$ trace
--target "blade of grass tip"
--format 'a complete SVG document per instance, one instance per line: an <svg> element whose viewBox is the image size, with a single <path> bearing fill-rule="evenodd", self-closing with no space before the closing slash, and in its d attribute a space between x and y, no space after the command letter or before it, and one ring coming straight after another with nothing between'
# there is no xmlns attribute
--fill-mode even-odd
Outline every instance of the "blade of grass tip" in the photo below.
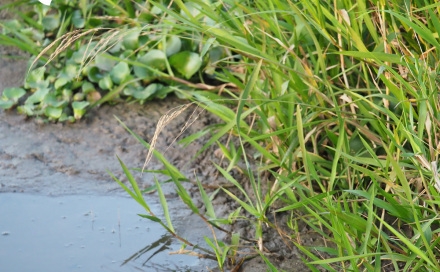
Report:
<svg viewBox="0 0 440 272"><path fill-rule="evenodd" d="M334 157L333 162L331 174L329 182L329 186L326 191L332 191L334 187L334 183L336 178L339 160L344 143L345 137L345 123L342 119L342 124L339 124L339 135Z"/></svg>
<svg viewBox="0 0 440 272"><path fill-rule="evenodd" d="M123 183L117 178L109 171L106 172L123 188L130 196L131 197L134 199L136 199L136 197L135 193L134 193Z"/></svg>
<svg viewBox="0 0 440 272"><path fill-rule="evenodd" d="M180 181L173 176L172 175L172 179L177 188L176 191L177 193L185 204L192 210L195 214L200 215L200 211L199 210L192 200L191 197L187 191L182 185Z"/></svg>
<svg viewBox="0 0 440 272"><path fill-rule="evenodd" d="M241 114L242 114L244 106L245 106L246 102L251 90L254 89L259 77L260 69L261 71L262 60L260 60L257 65L254 69L249 80L244 89L239 99L239 103L237 108L236 117L236 124L239 129L240 126Z"/></svg>
<svg viewBox="0 0 440 272"><path fill-rule="evenodd" d="M199 188L201 196L205 206L206 210L206 215L211 219L216 219L215 211L211 201L209 197L203 187L203 186L198 178L197 179L197 184Z"/></svg>
<svg viewBox="0 0 440 272"><path fill-rule="evenodd" d="M134 193L134 197L133 197L144 209L150 213L151 213L151 210L148 205L145 201L141 192L138 186L136 181L131 173L126 166L118 156L117 157L117 158L125 174L133 189Z"/></svg>
<svg viewBox="0 0 440 272"><path fill-rule="evenodd" d="M167 201L163 192L161 186L158 181L156 177L154 177L155 182L157 190L162 207L167 224L168 228L173 232L175 232L171 219L167 203Z"/></svg>

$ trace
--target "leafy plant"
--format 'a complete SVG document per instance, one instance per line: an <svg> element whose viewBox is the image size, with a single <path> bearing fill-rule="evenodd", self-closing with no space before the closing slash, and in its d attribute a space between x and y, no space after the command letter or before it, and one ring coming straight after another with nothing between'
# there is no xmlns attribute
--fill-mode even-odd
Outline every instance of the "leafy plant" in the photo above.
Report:
<svg viewBox="0 0 440 272"><path fill-rule="evenodd" d="M223 120L223 125L214 129L205 149L227 134L237 135L239 147L220 146L231 163L227 169L238 167L249 179L249 191L222 167L216 167L235 188L222 190L242 207L255 231L257 246L263 256L262 224L278 228L266 217L269 210L282 215L291 214L289 241L302 251L311 269L323 268L329 271L344 270L380 270L387 265L396 270L414 270L433 271L439 269L437 209L440 188L437 169L438 159L438 81L438 36L439 22L435 3L416 2L402 6L400 2L332 1L327 3L304 1L224 1L220 4L203 1L174 1L181 11L169 10L162 3L154 2L155 6L182 24L182 29L191 29L206 34L206 43L212 40L242 56L239 73L228 67L219 77L228 82L232 82L242 91L224 89L231 99L204 92L188 92L194 101ZM302 221L323 240L319 245L304 245L296 228ZM251 156L260 160L257 170L251 166L249 150L249 145L257 152ZM217 250L217 258L221 263L223 251ZM282 202L282 208L274 208L277 202ZM230 154L242 154L239 160Z"/></svg>
<svg viewBox="0 0 440 272"><path fill-rule="evenodd" d="M32 95L18 108L18 112L31 116L46 116L49 120L73 121L81 118L89 108L107 102L117 101L121 98L143 102L156 98L165 98L178 85L188 85L202 81L203 60L199 50L198 40L182 40L181 36L186 34L180 30L175 34L172 25L160 23L165 18L163 13L144 1L123 1L111 2L101 1L95 2L54 0L50 6L34 5L33 10L26 13L19 13L21 20L16 19L2 23L3 33L0 37L0 43L19 47L34 56L24 88L30 94L37 93L40 99L35 101ZM10 108L19 102L4 95L4 107ZM175 80L182 76L187 80Z"/></svg>

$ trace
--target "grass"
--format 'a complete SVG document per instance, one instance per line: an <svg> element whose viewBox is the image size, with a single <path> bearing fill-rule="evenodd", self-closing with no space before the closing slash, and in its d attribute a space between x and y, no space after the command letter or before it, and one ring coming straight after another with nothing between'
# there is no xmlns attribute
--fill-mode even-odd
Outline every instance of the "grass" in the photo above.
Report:
<svg viewBox="0 0 440 272"><path fill-rule="evenodd" d="M232 1L175 0L150 2L160 13L164 31L199 41L201 54L215 46L224 47L230 56L216 64L216 78L234 85L224 85L219 94L176 86L175 91L222 119L221 126L212 127L211 136L204 148L217 144L229 162L229 167L216 167L234 188L219 188L241 207L226 218L216 218L210 192L199 186L206 213L197 208L182 185L187 179L156 151L150 150L164 165L164 171L175 185L178 194L194 213L200 215L210 227L223 230L222 224L230 224L239 218L246 218L255 231L254 237L234 237L230 244L207 238L210 254L216 256L220 269L224 270L229 260L244 260L257 251L272 271L277 269L267 256L264 247L264 228L269 225L276 232L278 227L269 215L273 213L290 216L283 238L302 251L305 262L312 271L323 269L330 271L438 271L440 267L438 208L440 187L438 174L440 105L438 92L440 12L440 4L433 1L356 1L344 0L322 1L284 1L274 0ZM304 223L322 239L319 245L303 244L297 227ZM148 209L129 170L121 163L135 190L124 187L142 205ZM252 240L255 250L249 255L238 253L244 239ZM173 233L172 220L166 215L165 222L152 215L147 215ZM237 168L248 178L249 186L238 180L229 172ZM224 145L218 141L227 135L235 135L237 144ZM165 214L167 210L166 199L158 190ZM198 138L194 136L183 142L189 142ZM149 149L149 144L138 138Z"/></svg>

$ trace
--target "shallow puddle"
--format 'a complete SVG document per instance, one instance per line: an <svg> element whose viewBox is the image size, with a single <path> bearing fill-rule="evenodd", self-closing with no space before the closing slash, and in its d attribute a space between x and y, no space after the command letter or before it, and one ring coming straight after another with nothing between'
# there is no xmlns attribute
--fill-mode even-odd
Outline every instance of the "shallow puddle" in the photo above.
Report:
<svg viewBox="0 0 440 272"><path fill-rule="evenodd" d="M0 198L0 266L2 271L136 271L206 271L203 261L195 257L183 255L170 255L169 253L179 249L180 245L174 240L157 224L136 215L144 212L133 199L110 196L70 196L54 197L8 193L1 193ZM152 206L152 210L161 210L157 207Z"/></svg>

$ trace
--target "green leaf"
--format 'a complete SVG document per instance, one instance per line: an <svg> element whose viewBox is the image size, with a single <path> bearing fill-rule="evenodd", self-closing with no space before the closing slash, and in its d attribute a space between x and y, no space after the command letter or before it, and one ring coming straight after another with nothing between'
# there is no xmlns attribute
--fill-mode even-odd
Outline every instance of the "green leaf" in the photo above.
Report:
<svg viewBox="0 0 440 272"><path fill-rule="evenodd" d="M98 83L103 77L103 76L100 72L98 67L94 66L92 66L92 67L88 69L87 74L89 81L94 83Z"/></svg>
<svg viewBox="0 0 440 272"><path fill-rule="evenodd" d="M44 80L44 76L46 68L44 66L33 70L30 73L27 77L25 81L24 88L27 89L33 88L35 89L42 88L46 88L49 86L49 82Z"/></svg>
<svg viewBox="0 0 440 272"><path fill-rule="evenodd" d="M132 94L134 98L138 99L139 100L144 100L152 96L158 89L161 85L160 84L152 83L154 84L150 84L145 88L137 90Z"/></svg>
<svg viewBox="0 0 440 272"><path fill-rule="evenodd" d="M110 71L116 65L116 61L112 59L113 57L108 53L104 52L98 54L95 59L95 65L101 70L106 71Z"/></svg>
<svg viewBox="0 0 440 272"><path fill-rule="evenodd" d="M16 103L15 103L12 101L8 100L4 101L5 100L0 100L0 108L7 110L8 109L12 108Z"/></svg>
<svg viewBox="0 0 440 272"><path fill-rule="evenodd" d="M72 15L72 22L75 28L84 28L85 24L85 20L82 15L82 12L78 9L74 11Z"/></svg>
<svg viewBox="0 0 440 272"><path fill-rule="evenodd" d="M138 62L143 64L146 66L134 66L134 72L137 77L142 78L149 78L153 76L154 74L154 70L157 70L162 71L166 69L167 58L165 53L162 51L155 49L149 51L149 52L142 56L137 59Z"/></svg>
<svg viewBox="0 0 440 272"><path fill-rule="evenodd" d="M26 101L25 100L25 104L34 104L42 102L47 94L49 93L50 89L46 88L40 88L42 89L38 89L35 93L28 97Z"/></svg>
<svg viewBox="0 0 440 272"><path fill-rule="evenodd" d="M186 51L182 51L184 52L177 53L170 57L170 65L175 69L187 79L191 78L200 68L202 64L202 60L199 55L199 54L192 52Z"/></svg>
<svg viewBox="0 0 440 272"><path fill-rule="evenodd" d="M72 103L72 107L74 112L74 118L77 120L81 119L84 114L85 114L86 110L86 108L90 103L86 101L75 101Z"/></svg>
<svg viewBox="0 0 440 272"><path fill-rule="evenodd" d="M2 100L7 100L11 101L15 103L16 102L27 93L26 92L23 88L13 87L9 87L11 88L5 88L2 95Z"/></svg>
<svg viewBox="0 0 440 272"><path fill-rule="evenodd" d="M139 36L141 32L141 29L139 28L133 28L135 29L126 30L126 33L124 37L123 38L122 43L125 48L126 49L131 50L135 50L139 48Z"/></svg>
<svg viewBox="0 0 440 272"><path fill-rule="evenodd" d="M166 55L169 56L173 55L177 53L181 50L182 44L181 39L177 36L173 35L168 38L166 42Z"/></svg>
<svg viewBox="0 0 440 272"><path fill-rule="evenodd" d="M114 83L116 84L120 84L124 82L128 79L129 79L130 73L130 69L127 63L125 62L121 62L112 68L112 69L110 73L111 78Z"/></svg>
<svg viewBox="0 0 440 272"><path fill-rule="evenodd" d="M108 90L112 89L113 86L113 82L110 76L111 75L106 75L106 76L99 80L99 87L103 90Z"/></svg>
<svg viewBox="0 0 440 272"><path fill-rule="evenodd" d="M167 202L164 194L160 185L158 181L155 176L155 182L159 197L163 209L165 220L166 218L167 225L170 230L172 230L172 232L175 232L174 227L173 227L169 211Z"/></svg>
<svg viewBox="0 0 440 272"><path fill-rule="evenodd" d="M60 78L59 78L55 81L54 85L55 89L58 89L66 85L69 81L69 79L62 77Z"/></svg>
<svg viewBox="0 0 440 272"><path fill-rule="evenodd" d="M50 106L45 108L45 115L51 119L55 119L55 120L60 118L63 111L62 108L58 108Z"/></svg>
<svg viewBox="0 0 440 272"><path fill-rule="evenodd" d="M86 94L87 94L91 92L95 91L95 86L91 83L87 81L85 81L82 86L81 88L83 93Z"/></svg>
<svg viewBox="0 0 440 272"><path fill-rule="evenodd" d="M52 31L58 28L60 24L60 20L59 16L55 15L46 15L42 20L42 24L45 30L48 31Z"/></svg>

